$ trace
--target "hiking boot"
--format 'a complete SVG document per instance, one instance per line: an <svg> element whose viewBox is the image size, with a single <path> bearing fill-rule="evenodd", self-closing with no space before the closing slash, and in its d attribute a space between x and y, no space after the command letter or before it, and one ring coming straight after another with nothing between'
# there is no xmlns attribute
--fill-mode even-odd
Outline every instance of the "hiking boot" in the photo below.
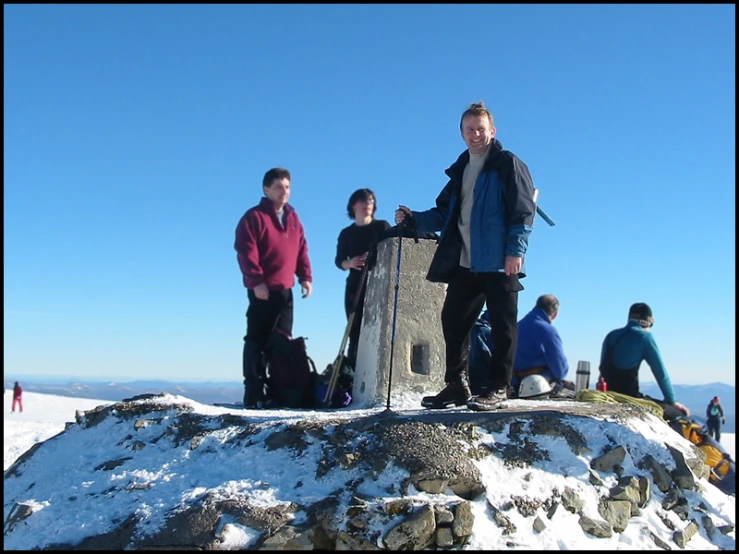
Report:
<svg viewBox="0 0 739 554"><path fill-rule="evenodd" d="M466 384L454 383L449 383L441 392L434 396L429 396L422 398L421 406L432 409L442 409L450 407L453 403L456 406L465 405L472 395L469 388Z"/></svg>
<svg viewBox="0 0 739 554"><path fill-rule="evenodd" d="M261 409L263 402L263 396L260 395L251 387L246 389L244 395L243 400L243 404L245 409Z"/></svg>
<svg viewBox="0 0 739 554"><path fill-rule="evenodd" d="M475 411L489 411L501 408L506 407L507 394L506 387L498 390L492 390L486 391L479 395L469 399L467 403L468 408Z"/></svg>
<svg viewBox="0 0 739 554"><path fill-rule="evenodd" d="M279 404L275 399L266 397L265 395L254 394L250 394L249 390L247 390L244 395L243 402L244 409L274 409L279 408Z"/></svg>

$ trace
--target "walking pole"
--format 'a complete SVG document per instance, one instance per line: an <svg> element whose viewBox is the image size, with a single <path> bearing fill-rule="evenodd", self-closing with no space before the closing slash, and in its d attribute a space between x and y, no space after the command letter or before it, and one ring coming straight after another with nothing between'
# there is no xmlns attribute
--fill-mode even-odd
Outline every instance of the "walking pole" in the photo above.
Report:
<svg viewBox="0 0 739 554"><path fill-rule="evenodd" d="M393 314L391 339L390 360L388 378L388 389L387 396L386 411L390 411L390 404L394 349L396 334L397 312L401 263L402 245L402 236L403 228L408 225L413 230L415 243L419 242L417 230L410 214L406 214L406 216L398 226L398 250L396 271Z"/></svg>
<svg viewBox="0 0 739 554"><path fill-rule="evenodd" d="M352 307L338 354L332 366L331 376L323 402L323 407L329 407L331 398L333 394L340 371L343 360L345 356L344 354L351 331L359 302L360 296L363 292L370 263L370 257L369 255L362 269L360 277L360 282L352 303ZM376 246L370 245L370 251Z"/></svg>

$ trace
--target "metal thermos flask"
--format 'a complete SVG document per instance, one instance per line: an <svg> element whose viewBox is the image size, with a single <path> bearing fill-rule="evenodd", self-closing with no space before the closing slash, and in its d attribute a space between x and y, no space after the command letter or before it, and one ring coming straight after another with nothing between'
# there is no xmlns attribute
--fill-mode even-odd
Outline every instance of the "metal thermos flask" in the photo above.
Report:
<svg viewBox="0 0 739 554"><path fill-rule="evenodd" d="M579 392L581 390L589 388L590 370L590 361L578 361L576 373L576 380L575 384L576 392Z"/></svg>

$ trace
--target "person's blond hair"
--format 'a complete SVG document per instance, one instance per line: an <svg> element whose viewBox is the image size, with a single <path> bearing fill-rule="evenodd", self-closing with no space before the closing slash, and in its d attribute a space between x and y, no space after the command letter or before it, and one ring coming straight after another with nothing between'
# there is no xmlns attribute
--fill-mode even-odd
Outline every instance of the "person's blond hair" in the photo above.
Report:
<svg viewBox="0 0 739 554"><path fill-rule="evenodd" d="M490 122L491 126L494 126L494 120L493 116L489 110L485 106L483 101L471 104L463 113L460 120L460 130L462 130L464 118L468 116L487 116Z"/></svg>

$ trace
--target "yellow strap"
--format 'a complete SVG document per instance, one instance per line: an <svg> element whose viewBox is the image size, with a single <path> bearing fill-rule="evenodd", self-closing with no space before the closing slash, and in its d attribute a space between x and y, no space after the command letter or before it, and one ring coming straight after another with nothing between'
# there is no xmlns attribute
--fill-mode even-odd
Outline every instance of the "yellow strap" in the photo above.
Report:
<svg viewBox="0 0 739 554"><path fill-rule="evenodd" d="M619 403L625 403L644 407L653 413L658 417L663 418L664 412L663 408L656 403L648 399L631 397L631 396L611 391L601 391L589 389L583 389L577 393L576 400L588 402Z"/></svg>

